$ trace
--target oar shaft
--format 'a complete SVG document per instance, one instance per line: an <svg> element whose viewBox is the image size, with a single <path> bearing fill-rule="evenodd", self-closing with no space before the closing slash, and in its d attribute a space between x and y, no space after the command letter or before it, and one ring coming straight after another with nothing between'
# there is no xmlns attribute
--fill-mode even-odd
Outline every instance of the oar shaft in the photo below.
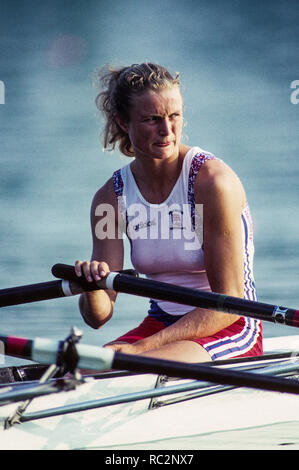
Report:
<svg viewBox="0 0 299 470"><path fill-rule="evenodd" d="M189 379L201 380L224 385L230 385L240 387L258 388L263 390L284 392L288 393L299 394L299 384L297 380L268 376L261 376L260 374L233 370L205 365L185 363L140 356L131 355L115 352L111 349L79 344L76 347L78 360L77 367L82 368L96 370L108 370L106 369L127 370L142 373L163 374L174 377ZM24 358L29 358L40 363L47 364L54 364L57 358L57 354L61 354L61 347L63 342L44 338L37 338L33 340L22 338L18 338L8 341L6 337L2 337L9 346L7 353L14 352L14 345L17 345L17 352L20 353L20 344L26 345L26 350L24 349Z"/></svg>
<svg viewBox="0 0 299 470"><path fill-rule="evenodd" d="M104 280L97 283L90 283L83 277L79 279L76 275L73 267L66 265L56 265L59 266L67 266L67 277L55 276L60 278L60 280L51 281L3 289L0 289L0 307L4 307L34 302L48 300L68 296L77 295L86 291L93 291L101 288L105 288L105 282ZM124 272L131 272L132 274L133 270L128 270Z"/></svg>
<svg viewBox="0 0 299 470"><path fill-rule="evenodd" d="M125 369L137 372L163 374L173 377L177 377L187 379L203 380L214 383L239 387L255 388L270 391L276 391L290 393L299 394L299 384L297 380L291 379L286 379L270 376L263 376L255 373L236 371L229 369L223 369L215 367L211 367L206 365L182 363L173 361L163 360L146 357L130 355L126 355L121 353L115 352L112 367L116 369Z"/></svg>
<svg viewBox="0 0 299 470"><path fill-rule="evenodd" d="M116 291L149 298L168 301L191 306L215 310L226 313L241 315L270 322L285 324L289 326L299 327L299 310L292 309L260 302L235 297L221 294L193 289L171 284L127 275L120 273L110 273L105 280L101 280L100 284L93 282L94 288L103 288L103 282L105 281L105 288L112 289ZM70 280L78 279L72 266L61 264L57 264L51 269L54 276Z"/></svg>
<svg viewBox="0 0 299 470"><path fill-rule="evenodd" d="M25 359L31 359L32 351L32 339L10 336L4 336L0 336L0 340L4 345L4 350L6 355L14 356L19 357Z"/></svg>
<svg viewBox="0 0 299 470"><path fill-rule="evenodd" d="M62 283L61 279L56 281L53 281L36 284L22 286L4 289L0 290L0 307L4 307L9 306L27 303L52 299L61 297L66 296L62 288Z"/></svg>
<svg viewBox="0 0 299 470"><path fill-rule="evenodd" d="M113 289L117 291L174 302L202 308L216 310L220 312L243 315L257 319L299 327L299 310L291 309L259 302L230 296L226 295L192 289L161 282L139 278L132 278L119 274L114 277L112 284ZM107 280L109 284L109 274Z"/></svg>
<svg viewBox="0 0 299 470"><path fill-rule="evenodd" d="M107 278L97 282L89 282L84 278L78 278L72 265L57 264L52 267L52 273L61 280L52 281L43 283L17 287L0 290L0 307L51 299L78 294L87 291L92 291L98 289L109 289L138 296L173 302L201 308L216 310L220 312L242 315L265 321L299 327L299 310L225 295L197 290L162 282L136 277L129 274L114 272L108 274Z"/></svg>
<svg viewBox="0 0 299 470"><path fill-rule="evenodd" d="M256 314L258 309L261 319L269 319L269 313L272 317L273 306L228 296L220 294L197 290L162 282L140 278L135 279L131 279L126 276L120 275L115 275L112 285L114 290L144 297L148 297L198 307L217 310L228 313L236 314L240 315L246 312L248 316ZM106 283L109 287L109 274ZM276 320L272 318L273 323Z"/></svg>
<svg viewBox="0 0 299 470"><path fill-rule="evenodd" d="M64 341L58 341L46 338L39 338L31 339L12 336L5 336L1 335L0 339L4 344L4 348L5 354L35 361L42 364L53 364L57 362L58 354L62 354ZM79 358L77 367L84 369L100 370L111 369L114 352L113 350L88 345L78 344L76 348Z"/></svg>

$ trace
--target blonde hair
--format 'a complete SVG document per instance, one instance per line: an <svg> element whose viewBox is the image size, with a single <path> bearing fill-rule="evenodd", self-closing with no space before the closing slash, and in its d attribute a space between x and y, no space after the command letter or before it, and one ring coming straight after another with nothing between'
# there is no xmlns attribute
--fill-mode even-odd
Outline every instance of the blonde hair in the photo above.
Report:
<svg viewBox="0 0 299 470"><path fill-rule="evenodd" d="M173 75L165 68L159 65L151 63L132 64L127 67L122 67L117 69L110 66L104 68L99 71L97 75L97 80L103 90L97 96L95 101L97 108L101 111L105 118L106 122L103 133L103 139L104 149L114 150L117 143L120 150L124 155L132 157L134 155L129 136L118 124L115 119L116 115L120 116L129 122L129 118L133 95L140 94L148 90L158 90L180 85L179 74Z"/></svg>

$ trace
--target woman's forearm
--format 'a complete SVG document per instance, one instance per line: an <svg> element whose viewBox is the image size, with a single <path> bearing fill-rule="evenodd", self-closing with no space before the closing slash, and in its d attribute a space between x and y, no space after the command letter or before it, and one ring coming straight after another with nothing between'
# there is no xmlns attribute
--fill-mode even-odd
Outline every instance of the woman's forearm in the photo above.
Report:
<svg viewBox="0 0 299 470"><path fill-rule="evenodd" d="M140 348L140 352L149 351L170 343L183 340L191 340L194 338L201 338L210 336L227 327L239 319L238 315L224 314L213 311L206 310L198 308L188 313L173 324L147 338L141 340L133 344Z"/></svg>
<svg viewBox="0 0 299 470"><path fill-rule="evenodd" d="M107 293L107 292L103 290L98 291L86 292L80 296L79 302L79 306L81 314L85 322L90 326L95 329L99 328L103 325L112 317L113 311L114 302Z"/></svg>

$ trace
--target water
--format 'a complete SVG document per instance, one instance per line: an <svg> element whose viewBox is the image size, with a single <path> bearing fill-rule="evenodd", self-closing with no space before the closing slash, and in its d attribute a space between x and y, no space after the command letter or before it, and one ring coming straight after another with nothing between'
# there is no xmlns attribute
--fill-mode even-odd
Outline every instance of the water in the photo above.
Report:
<svg viewBox="0 0 299 470"><path fill-rule="evenodd" d="M96 69L107 63L126 64L148 60L155 61L181 73L185 103L186 131L189 144L201 146L225 160L239 175L246 189L255 222L255 276L260 301L295 307L299 304L299 223L298 195L299 154L298 147L299 106L291 103L291 81L298 79L299 35L299 19L298 2L258 2L174 0L148 1L51 0L37 1L0 0L0 80L5 86L5 104L0 105L1 132L0 137L1 158L0 183L0 284L2 288L51 280L51 266L58 262L72 264L77 258L86 259L90 257L91 241L89 225L89 206L94 193L116 169L128 162L118 154L103 153L99 139L100 121L94 105L96 91L91 85L91 76ZM29 337L42 336L60 339L67 335L72 324L83 328L85 343L102 344L139 322L145 314L148 301L121 294L113 319L99 331L93 331L83 323L79 315L76 298L62 299L1 309L0 333ZM296 329L265 324L265 335L294 334Z"/></svg>

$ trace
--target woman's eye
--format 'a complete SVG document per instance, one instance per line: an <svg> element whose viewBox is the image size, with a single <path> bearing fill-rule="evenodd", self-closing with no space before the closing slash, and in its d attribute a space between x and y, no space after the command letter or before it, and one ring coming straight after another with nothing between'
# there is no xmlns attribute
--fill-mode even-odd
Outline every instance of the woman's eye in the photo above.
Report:
<svg viewBox="0 0 299 470"><path fill-rule="evenodd" d="M153 122L157 120L158 119L154 116L150 116L152 117L145 118L144 121L147 122Z"/></svg>

